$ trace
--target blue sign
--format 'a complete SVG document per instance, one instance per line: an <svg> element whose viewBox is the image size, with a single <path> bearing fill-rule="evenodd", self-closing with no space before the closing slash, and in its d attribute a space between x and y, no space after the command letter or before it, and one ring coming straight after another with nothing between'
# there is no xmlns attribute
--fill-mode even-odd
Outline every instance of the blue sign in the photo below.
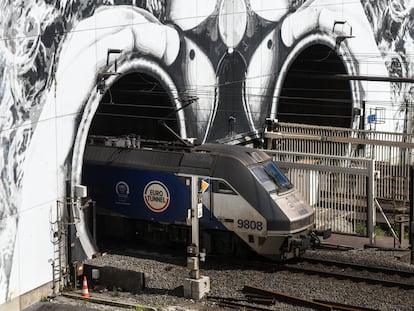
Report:
<svg viewBox="0 0 414 311"><path fill-rule="evenodd" d="M372 123L376 122L376 114L371 114L373 115L369 115L368 118L368 123Z"/></svg>

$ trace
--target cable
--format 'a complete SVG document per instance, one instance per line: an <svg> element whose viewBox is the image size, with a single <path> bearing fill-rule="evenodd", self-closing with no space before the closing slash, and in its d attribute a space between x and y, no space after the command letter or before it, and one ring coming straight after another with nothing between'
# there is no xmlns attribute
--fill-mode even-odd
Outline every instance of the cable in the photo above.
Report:
<svg viewBox="0 0 414 311"><path fill-rule="evenodd" d="M143 24L154 23L151 21L147 21L143 22L133 22L120 25L109 26L103 27L97 27L88 29L76 30L62 31L54 34L48 33L42 33L35 35L30 36L8 37L4 37L0 38L1 41L18 40L40 37L46 36L47 37L53 36L53 37L66 35L71 33L75 33L89 31L94 31L115 28L124 28L134 26L145 25ZM259 13L264 12L275 11L280 10L289 11L290 6L286 7L283 7L279 9L269 9L253 11ZM174 21L181 21L191 19L200 19L206 16L191 16L189 17L178 18ZM333 0L331 4L327 3L322 4L318 4L317 7L325 7L338 6L338 2L334 1ZM346 2L342 2L341 4L342 10L344 6L349 5L360 3L360 1L350 1ZM247 13L249 12L233 12L227 14ZM220 13L210 15L210 17L217 17ZM135 6L131 5L132 10ZM306 6L306 3L301 6ZM359 55L365 55L364 53Z"/></svg>
<svg viewBox="0 0 414 311"><path fill-rule="evenodd" d="M274 96L258 95L254 94L255 97L272 99L299 100L305 100L326 102L341 103L351 103L351 101L344 99L317 97L314 98L298 96ZM5 129L1 129L0 133L5 131L16 130L20 128L27 128L36 124L50 121L55 119L53 118L59 119L71 116L79 115L79 112L74 112L70 113L35 121L30 123L26 123ZM118 104L114 103L110 104L106 103L103 103L104 106L112 105L116 107L121 106L141 108L168 109L175 109L171 106L147 105L139 106L132 104ZM375 101L375 103L385 106L393 107L396 105L391 101ZM198 98L199 97L212 100L215 98L207 95L199 94ZM259 113L254 111L251 113ZM248 97L252 94L247 94ZM199 108L195 109L199 111ZM242 111L240 109L239 113Z"/></svg>
<svg viewBox="0 0 414 311"><path fill-rule="evenodd" d="M124 28L128 26L133 26L142 25L154 22L147 20L147 21L139 23L138 22L106 27L100 27L75 31L71 30L69 31L65 31L53 34L47 34L47 36L55 36L59 35L59 36L71 33L96 30L102 30L106 29L123 27ZM0 40L4 41L9 40L19 40L23 39L32 38L45 35L45 33L31 36L12 37L6 38L2 37ZM248 14L251 11L239 11L237 12L231 12L223 15L223 12L219 12L216 14L211 14L210 17L214 17L232 15L244 13ZM290 8L290 6L287 7L275 8L270 9L258 10L252 12L259 12L257 13L276 11L282 10L288 12ZM182 21L196 19L202 19L207 16L201 15L203 16L194 15L196 16L191 16L179 18L174 19L174 21ZM328 4L318 5L315 7L328 7L335 6L339 5L332 0L332 4ZM357 0L353 0L341 4L344 5L354 4L361 3ZM131 5L131 10L137 6ZM99 6L95 6L94 9L101 7ZM113 5L114 8L118 5ZM63 14L59 15L63 17Z"/></svg>
<svg viewBox="0 0 414 311"><path fill-rule="evenodd" d="M143 119L157 121L161 120L175 122L179 120L176 118L167 118L159 116L153 115L155 116L143 116L122 114L112 113L103 113L97 112L96 115L99 116L111 117L124 118ZM276 114L283 116L293 116L314 117L337 118L353 118L352 114L348 115L330 114L326 114L291 112L279 112ZM182 121L189 123L206 123L206 121L202 121L184 118ZM382 120L392 120L403 121L406 119L397 119L394 117L383 117ZM217 111L223 113L228 112L234 112L234 110L221 110L221 109ZM252 115L259 115L261 112L253 112ZM241 110L234 113L245 113ZM199 109L195 111L203 111ZM204 110L210 112L212 110Z"/></svg>
<svg viewBox="0 0 414 311"><path fill-rule="evenodd" d="M326 102L341 103L351 103L350 101L342 99L326 98L314 98L295 96L297 97L287 96L266 96L264 95L259 97L264 98L298 100L306 100ZM27 128L43 122L53 121L56 117L56 120L71 116L76 116L82 112L75 112L66 114L35 121L15 126L5 129L1 129L0 133L13 130L16 130L20 128ZM376 101L374 102L383 106L387 105L392 107L396 105L391 101ZM146 105L146 108L167 109L174 109L173 107L163 106L165 107L159 106ZM388 118L387 120L392 120L405 121L403 119ZM203 97L213 100L215 97L205 96ZM256 114L260 113L260 111L252 111L252 114ZM235 113L241 113L245 111L241 109ZM120 115L118 116L131 117L128 115ZM196 108L195 111L200 110L200 108ZM111 105L118 106L115 103ZM97 113L101 113L98 110ZM149 116L144 118L150 118ZM154 119L159 118L158 116ZM105 104L105 106L110 104ZM125 105L130 105L129 103ZM211 111L210 109L206 111Z"/></svg>
<svg viewBox="0 0 414 311"><path fill-rule="evenodd" d="M58 201L62 201L64 200L60 197L56 197L56 199L51 199L35 205L33 205L23 210L19 210L17 207L11 214L2 214L0 217L0 221L2 221L10 217L16 217L20 214L25 214L23 213L29 212L37 208L46 207L46 205L52 204L58 202Z"/></svg>

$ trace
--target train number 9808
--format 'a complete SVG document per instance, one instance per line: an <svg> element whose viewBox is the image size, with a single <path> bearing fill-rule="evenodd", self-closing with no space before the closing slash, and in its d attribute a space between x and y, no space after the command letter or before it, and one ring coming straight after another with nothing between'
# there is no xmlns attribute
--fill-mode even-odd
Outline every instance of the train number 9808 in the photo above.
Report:
<svg viewBox="0 0 414 311"><path fill-rule="evenodd" d="M248 220L238 219L237 222L237 227L241 229L252 230L256 230L261 231L263 228L263 223L260 221Z"/></svg>

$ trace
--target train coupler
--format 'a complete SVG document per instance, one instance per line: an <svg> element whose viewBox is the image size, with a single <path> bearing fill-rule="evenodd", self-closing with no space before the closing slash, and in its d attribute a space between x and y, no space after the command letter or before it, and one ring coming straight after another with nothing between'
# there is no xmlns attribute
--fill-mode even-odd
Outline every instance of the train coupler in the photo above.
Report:
<svg viewBox="0 0 414 311"><path fill-rule="evenodd" d="M312 248L314 249L320 245L320 238L318 237L322 237L324 240L329 238L332 234L331 228L324 230L314 230L310 232Z"/></svg>

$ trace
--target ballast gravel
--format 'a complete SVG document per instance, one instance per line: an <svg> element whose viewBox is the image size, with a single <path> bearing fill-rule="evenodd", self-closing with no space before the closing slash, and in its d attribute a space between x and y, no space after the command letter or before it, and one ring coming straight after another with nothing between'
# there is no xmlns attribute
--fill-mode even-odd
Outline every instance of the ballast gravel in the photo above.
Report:
<svg viewBox="0 0 414 311"><path fill-rule="evenodd" d="M386 288L382 286L316 276L273 269L256 268L252 265L244 265L231 263L221 260L207 258L206 262L201 264L201 274L210 277L211 283L210 291L207 296L232 298L241 302L246 298L242 292L244 285L251 285L284 293L306 299L318 299L333 302L343 303L378 310L397 310L401 311L414 309L414 290L403 290L399 288ZM186 266L186 258L182 256L158 255L133 256L114 254L108 254L87 262L100 266L111 266L145 273L146 288L137 294L109 290L103 293L96 293L91 290L91 296L137 304L151 307L155 310L169 311L210 310L225 310L213 300L206 297L198 301L183 298L183 287L184 279L189 276L189 271ZM307 257L322 258L355 263L361 263L414 271L413 266L398 259L402 251L383 251L375 249L361 249L345 251L319 250L306 252ZM92 304L82 301L70 300L59 295L52 302L59 303L83 304L84 306L101 310L126 310L122 308ZM314 309L278 302L271 306L260 306L271 310L314 310Z"/></svg>

